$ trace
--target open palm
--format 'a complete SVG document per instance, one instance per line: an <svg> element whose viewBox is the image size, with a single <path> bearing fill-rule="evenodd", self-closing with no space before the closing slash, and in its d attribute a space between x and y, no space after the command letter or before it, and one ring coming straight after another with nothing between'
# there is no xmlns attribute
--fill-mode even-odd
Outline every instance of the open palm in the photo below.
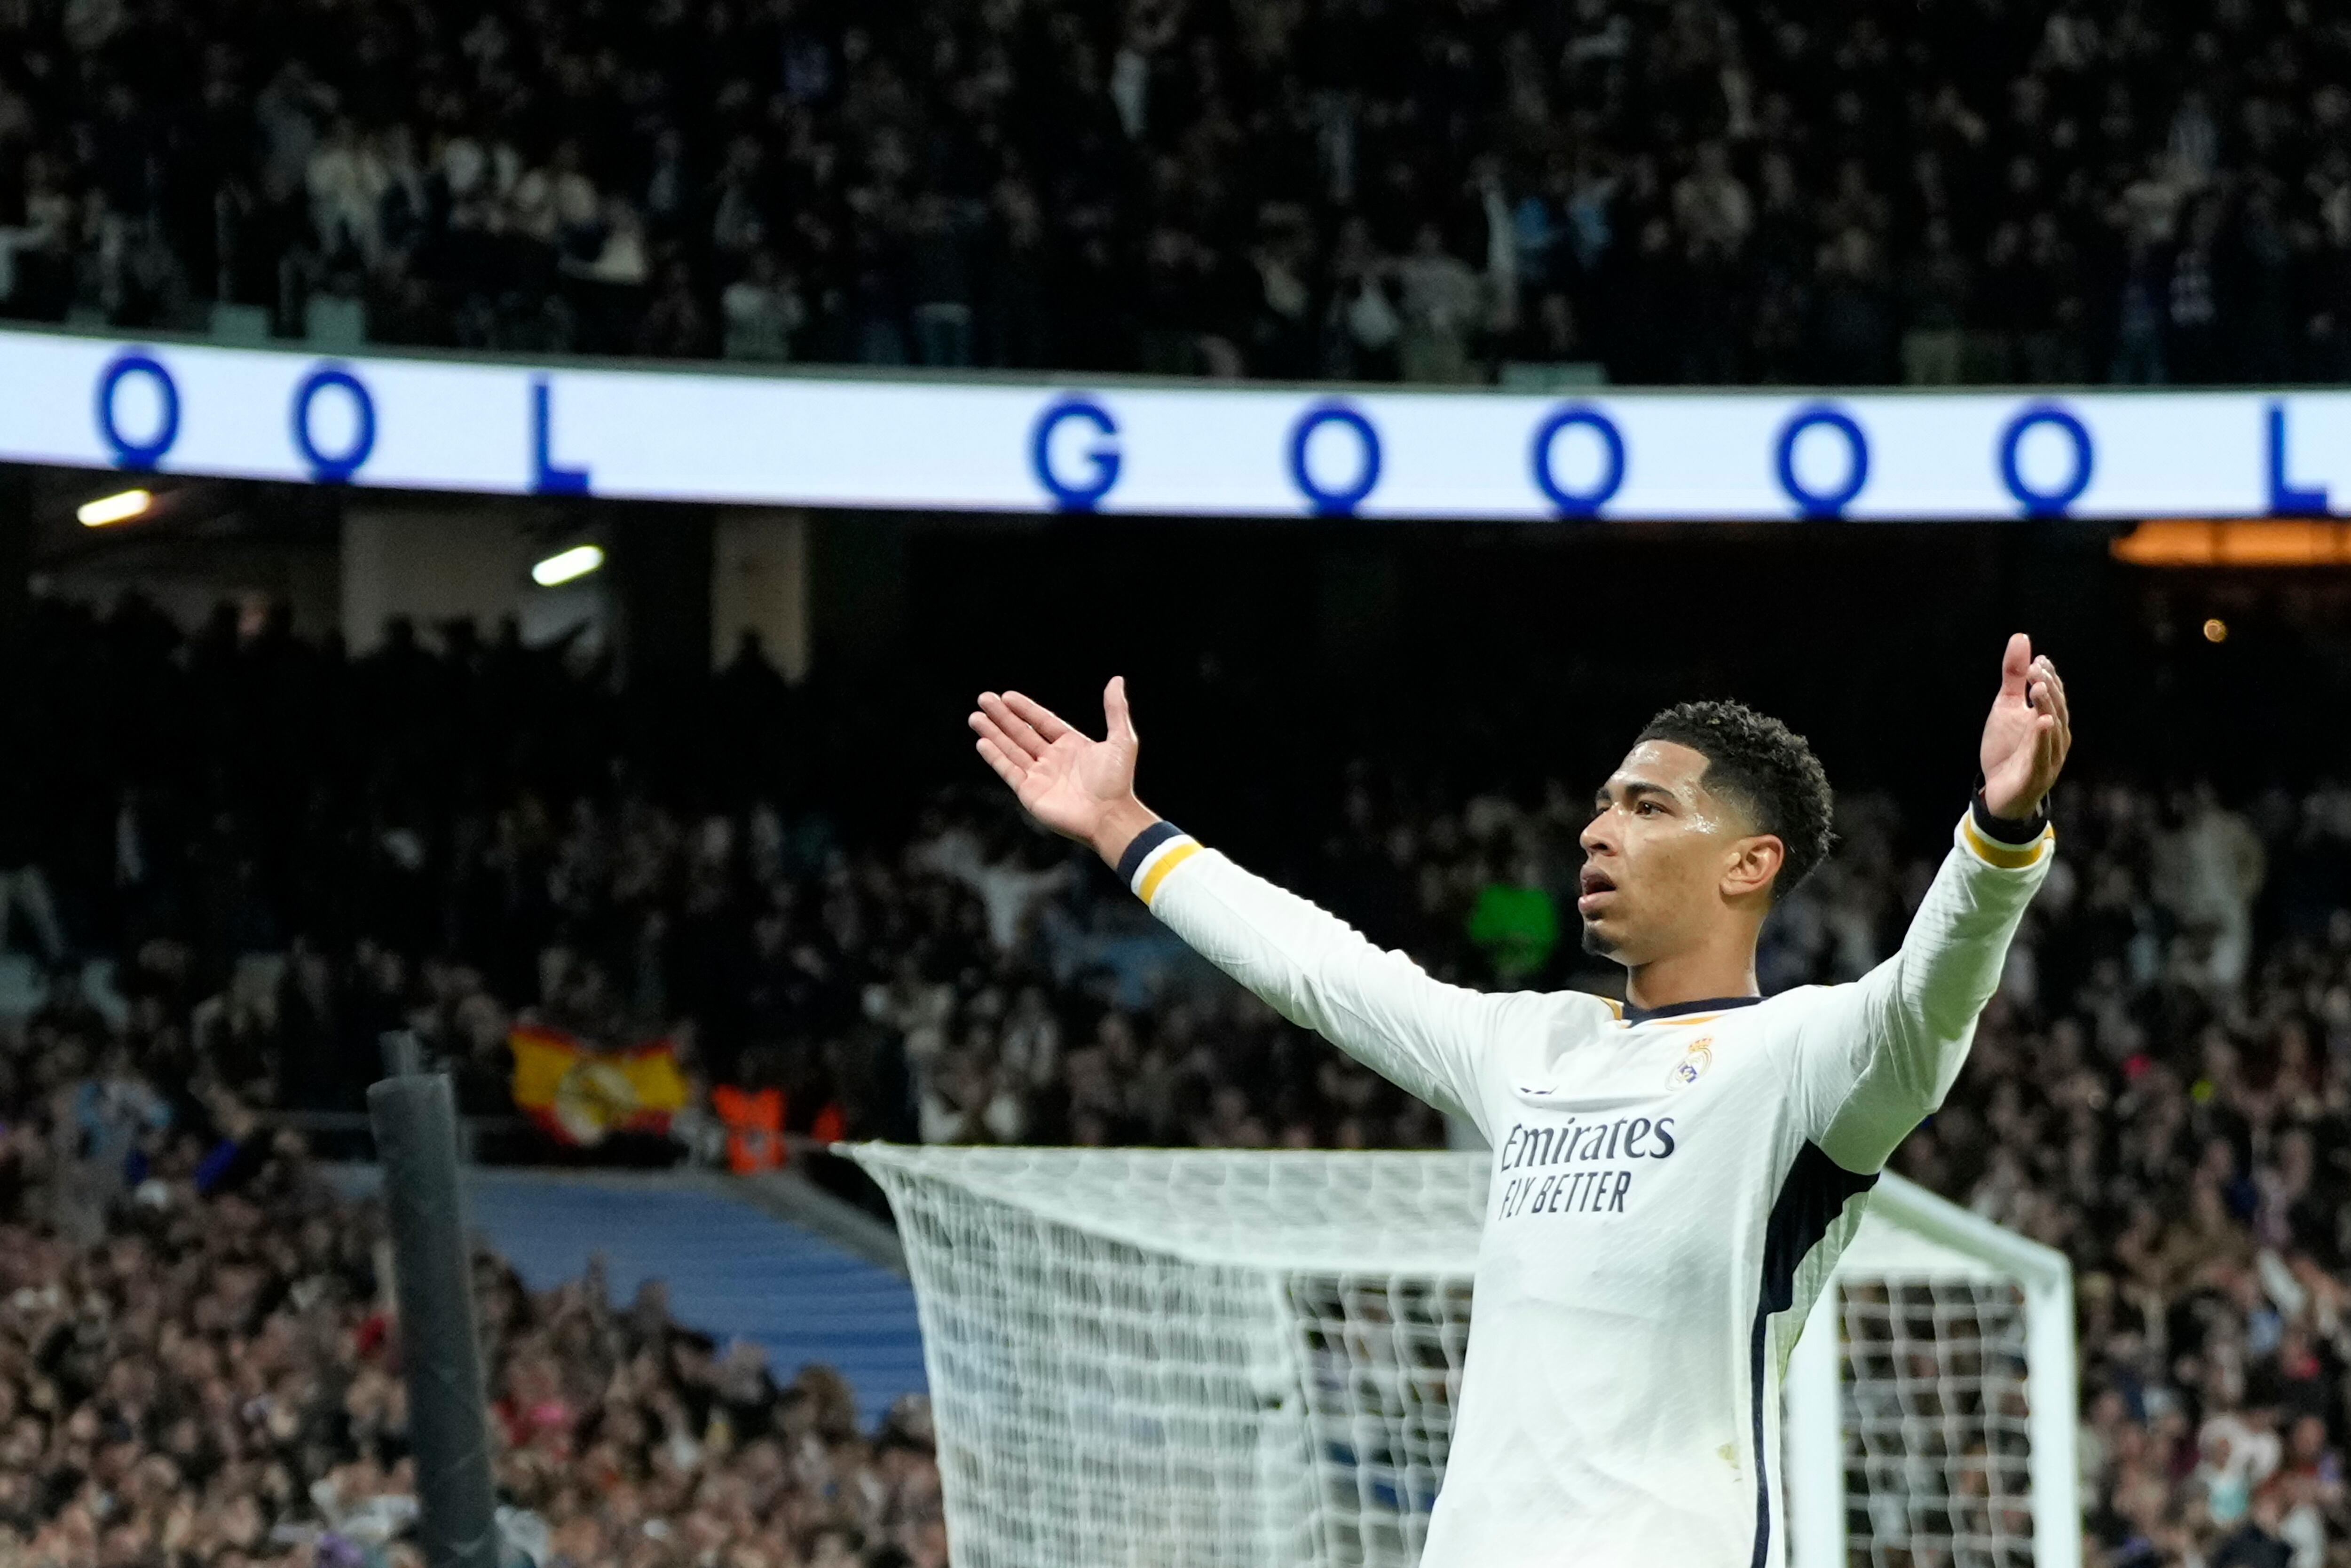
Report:
<svg viewBox="0 0 2351 1568"><path fill-rule="evenodd" d="M1023 808L1041 824L1065 836L1098 845L1114 823L1140 810L1133 794L1139 740L1128 710L1123 677L1113 677L1103 690L1106 738L1095 741L1040 704L1018 692L983 693L967 722L977 737L977 752L1014 790Z"/></svg>
<svg viewBox="0 0 2351 1568"><path fill-rule="evenodd" d="M2014 820L2029 819L2038 810L2063 768L2071 743L2070 716L2064 686L2050 659L2033 656L2029 637L2019 632L2010 639L2002 663L2001 688L1983 731L1980 755L1985 806L1996 816Z"/></svg>

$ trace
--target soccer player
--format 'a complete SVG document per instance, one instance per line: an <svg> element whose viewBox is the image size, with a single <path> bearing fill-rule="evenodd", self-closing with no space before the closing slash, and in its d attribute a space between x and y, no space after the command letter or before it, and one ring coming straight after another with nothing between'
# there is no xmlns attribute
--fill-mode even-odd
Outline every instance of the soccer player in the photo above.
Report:
<svg viewBox="0 0 2351 1568"><path fill-rule="evenodd" d="M1938 1104L1960 1067L2022 911L2046 874L2053 845L2043 808L2071 744L2064 684L2022 633L2010 639L1980 751L1981 782L1897 953L1856 983L1759 996L1754 949L1768 910L1829 852L1833 797L1805 740L1736 703L1687 703L1657 715L1601 789L1586 829L1579 907L1586 948L1625 967L1625 1004L1578 992L1485 994L1438 982L1312 904L1266 883L1157 818L1134 792L1138 744L1121 679L1104 691L1106 738L1094 741L1019 693L984 694L970 720L980 753L1040 823L1092 846L1174 932L1268 1003L1417 1095L1475 1122L1495 1149L1471 1334L1447 1469L1422 1557L1428 1568L1741 1568L1785 1561L1776 1489L1779 1386L1790 1348L1892 1149Z"/></svg>

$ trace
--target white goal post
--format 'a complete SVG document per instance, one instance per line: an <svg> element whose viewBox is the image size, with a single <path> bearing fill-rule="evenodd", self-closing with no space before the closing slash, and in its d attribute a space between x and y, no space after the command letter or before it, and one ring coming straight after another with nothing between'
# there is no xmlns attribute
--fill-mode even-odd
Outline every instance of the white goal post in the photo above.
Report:
<svg viewBox="0 0 2351 1568"><path fill-rule="evenodd" d="M1471 1314L1471 1288L1490 1158L1487 1154L971 1148L868 1144L846 1147L891 1197L917 1294L952 1546L960 1568L1413 1568L1444 1472ZM2073 1568L2080 1563L2072 1288L2065 1259L1889 1174L1808 1322L1787 1369L1783 1462L1792 1568Z"/></svg>

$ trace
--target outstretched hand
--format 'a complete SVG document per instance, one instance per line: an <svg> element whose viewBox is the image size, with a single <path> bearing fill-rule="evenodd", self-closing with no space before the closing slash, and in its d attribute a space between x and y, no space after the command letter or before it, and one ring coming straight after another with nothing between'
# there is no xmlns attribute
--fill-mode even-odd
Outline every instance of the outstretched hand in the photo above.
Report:
<svg viewBox="0 0 2351 1568"><path fill-rule="evenodd" d="M1103 691L1106 738L1093 740L1032 699L1016 692L981 694L967 723L976 735L978 754L1014 790L1023 808L1041 824L1062 835L1086 842L1113 864L1133 837L1155 820L1134 794L1139 740L1129 712L1123 677L1113 677Z"/></svg>
<svg viewBox="0 0 2351 1568"><path fill-rule="evenodd" d="M2070 716L2064 685L2050 659L2033 655L2030 638L2020 632L2010 638L2002 662L2001 688L1983 731L1980 756L1985 807L1997 818L2027 821L2039 810L2064 766L2071 743Z"/></svg>

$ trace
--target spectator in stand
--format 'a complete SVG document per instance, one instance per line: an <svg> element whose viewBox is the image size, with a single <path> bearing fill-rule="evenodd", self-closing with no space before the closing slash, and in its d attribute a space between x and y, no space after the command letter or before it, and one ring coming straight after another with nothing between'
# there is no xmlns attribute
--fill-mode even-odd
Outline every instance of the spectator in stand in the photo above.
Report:
<svg viewBox="0 0 2351 1568"><path fill-rule="evenodd" d="M1401 295L1401 329L1397 340L1399 371L1402 380L1418 383L1455 383L1468 379L1470 340L1479 325L1480 289L1479 277L1447 249L1437 224L1426 222L1418 226L1410 254L1395 265Z"/></svg>
<svg viewBox="0 0 2351 1568"><path fill-rule="evenodd" d="M726 359L778 362L791 360L791 339L805 322L805 308L790 279L782 275L773 251L763 248L754 253L746 275L726 287L720 304L725 321L724 354Z"/></svg>

